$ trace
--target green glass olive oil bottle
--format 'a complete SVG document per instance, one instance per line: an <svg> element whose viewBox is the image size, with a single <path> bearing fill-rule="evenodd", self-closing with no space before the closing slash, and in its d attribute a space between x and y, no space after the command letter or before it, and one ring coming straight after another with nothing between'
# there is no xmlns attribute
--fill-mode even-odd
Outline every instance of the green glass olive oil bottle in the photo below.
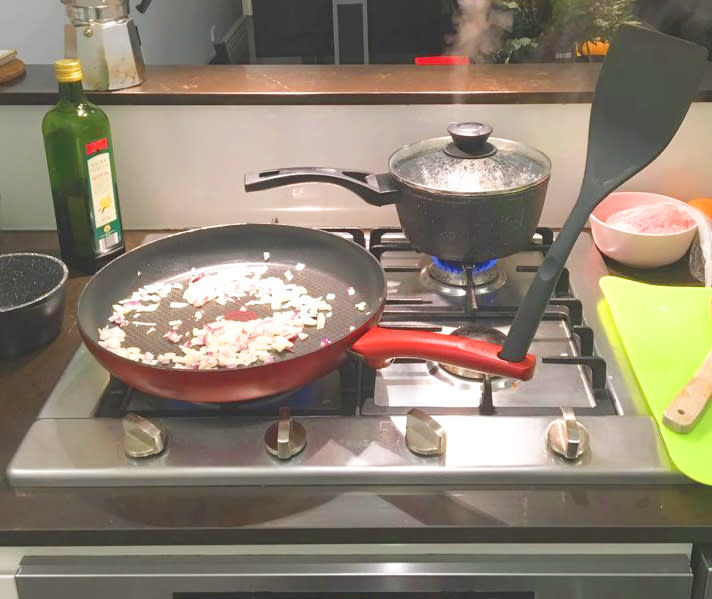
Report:
<svg viewBox="0 0 712 599"><path fill-rule="evenodd" d="M59 102L43 117L42 130L62 259L72 268L91 274L125 251L109 121L105 113L87 99L82 87L82 75L80 62L74 58L55 61L55 73L59 88Z"/></svg>

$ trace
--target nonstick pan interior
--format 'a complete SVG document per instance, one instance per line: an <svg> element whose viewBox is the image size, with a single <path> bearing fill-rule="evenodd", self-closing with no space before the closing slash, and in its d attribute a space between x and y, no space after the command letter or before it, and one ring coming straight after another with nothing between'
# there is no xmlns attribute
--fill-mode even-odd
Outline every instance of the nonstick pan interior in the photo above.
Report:
<svg viewBox="0 0 712 599"><path fill-rule="evenodd" d="M331 234L320 231L281 225L230 225L195 230L171 236L145 245L115 260L94 276L81 296L78 311L79 324L86 336L98 342L98 329L106 325L114 304L137 289L150 283L169 281L186 284L195 273L191 269L212 271L238 264L243 265L267 266L268 272L264 276L284 277L285 271L290 270L294 276L291 282L304 286L311 296L335 294L335 299L329 301L334 311L323 329L308 327L309 338L295 343L295 352L286 352L276 357L281 362L319 350L324 339L337 342L365 324L382 307L385 291L385 279L379 263L360 246ZM162 336L172 327L167 323L181 320L178 331L190 331L196 323L194 306L175 309L168 307L171 301L182 301L182 291L177 289L162 301L158 310L141 314L128 319L155 323L156 332L146 335L147 326L129 325L123 329L127 334L124 346L135 346L152 353L179 352L178 347ZM199 309L204 314L201 323L210 322L220 314L230 318L245 318L239 311L241 304L229 302L224 307L213 301ZM270 305L248 306L252 317L264 317L272 314ZM366 302L366 309L361 311L354 307L361 302ZM302 271L296 271L295 266L300 263L306 265ZM346 293L349 286L354 289L353 296ZM270 252L269 261L264 259L264 252ZM149 368L170 368L157 365Z"/></svg>

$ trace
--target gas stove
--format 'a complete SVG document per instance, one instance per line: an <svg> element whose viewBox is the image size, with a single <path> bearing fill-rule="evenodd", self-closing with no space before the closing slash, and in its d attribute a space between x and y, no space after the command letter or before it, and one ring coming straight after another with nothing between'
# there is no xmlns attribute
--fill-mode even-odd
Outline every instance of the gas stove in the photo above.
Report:
<svg viewBox="0 0 712 599"><path fill-rule="evenodd" d="M145 395L110 377L82 345L76 352L12 460L7 473L12 486L87 486L391 484L432 484L667 483L685 480L670 463L651 418L647 415L635 380L602 302L597 280L608 271L587 233L580 236L530 349L540 360L534 380L523 383L420 360L397 359L380 371L372 370L356 357L348 359L340 368L302 388L281 395L238 404L194 404ZM553 237L552 231L540 228L526 251L495 261L464 267L417 253L399 229L382 228L369 231L342 227L328 230L365 246L380 260L387 274L387 305L380 326L425 330L501 341Z"/></svg>

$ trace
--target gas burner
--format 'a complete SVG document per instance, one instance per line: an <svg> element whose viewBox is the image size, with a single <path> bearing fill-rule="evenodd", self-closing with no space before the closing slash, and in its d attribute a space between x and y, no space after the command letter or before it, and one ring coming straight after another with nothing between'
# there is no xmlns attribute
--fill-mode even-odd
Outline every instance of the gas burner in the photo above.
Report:
<svg viewBox="0 0 712 599"><path fill-rule="evenodd" d="M339 414L346 415L355 413L355 400L341 393L343 380L352 376L348 366L344 366L321 377L300 388L274 395L243 402L215 403L189 402L153 396L128 387L120 381L112 377L104 392L96 416L103 418L123 417L130 412L146 418L156 418L191 416L206 416L221 417L237 415L268 417L275 417L281 408L286 406L296 415L310 414L333 415Z"/></svg>
<svg viewBox="0 0 712 599"><path fill-rule="evenodd" d="M467 279L467 270L465 264L441 260L432 256L431 263L422 268L420 272L420 279L425 287L449 296L462 296L466 295ZM499 266L495 259L471 265L472 280L475 294L479 295L493 292L502 287L506 281L506 276Z"/></svg>
<svg viewBox="0 0 712 599"><path fill-rule="evenodd" d="M506 335L497 329L484 327L479 325L474 324L460 327L449 334L461 337L483 341L495 344L503 345ZM487 375L477 371L458 367L446 364L438 363L439 367L450 374L466 380L475 381L483 381L487 376L492 381L499 380L503 378L495 376Z"/></svg>

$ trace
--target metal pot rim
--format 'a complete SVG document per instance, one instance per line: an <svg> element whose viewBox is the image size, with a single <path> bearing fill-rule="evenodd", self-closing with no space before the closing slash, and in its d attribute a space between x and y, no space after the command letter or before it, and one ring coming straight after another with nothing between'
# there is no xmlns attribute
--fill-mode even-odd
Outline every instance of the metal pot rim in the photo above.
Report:
<svg viewBox="0 0 712 599"><path fill-rule="evenodd" d="M16 252L3 255L4 258L8 258L22 256L30 256L45 259L56 264L60 267L62 274L59 282L43 294L24 303L5 308L0 307L0 315L4 314L8 315L24 309L28 309L38 305L44 302L54 295L61 292L67 281L69 273L67 266L63 261L51 255L35 252Z"/></svg>

